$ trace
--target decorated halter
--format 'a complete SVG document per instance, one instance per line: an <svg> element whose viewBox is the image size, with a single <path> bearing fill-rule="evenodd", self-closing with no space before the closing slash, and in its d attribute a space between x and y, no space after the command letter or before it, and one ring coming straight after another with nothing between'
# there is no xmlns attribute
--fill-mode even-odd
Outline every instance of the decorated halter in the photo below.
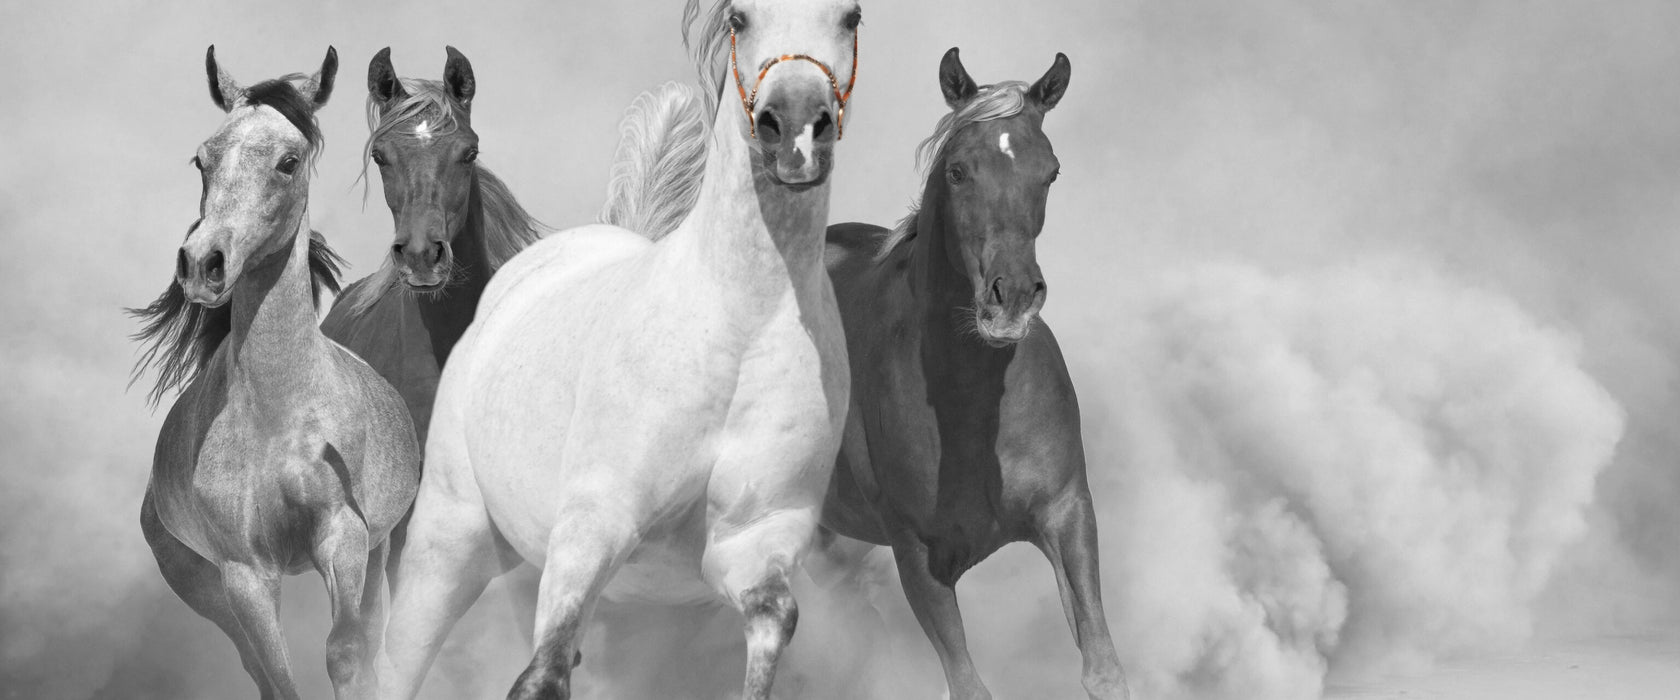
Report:
<svg viewBox="0 0 1680 700"><path fill-rule="evenodd" d="M778 63L791 60L802 60L810 62L819 68L828 79L838 104L838 111L836 120L837 140L843 139L843 124L845 107L854 88L857 76L858 37L854 28L853 69L844 94L840 91L837 80L832 71L827 65L811 56L803 54L782 55L767 62L759 73L753 89L749 95L742 82L736 59L736 41L734 27L730 28L731 51L730 63L737 87L749 124L749 135L756 139L756 125L754 114L757 91L768 71Z"/></svg>

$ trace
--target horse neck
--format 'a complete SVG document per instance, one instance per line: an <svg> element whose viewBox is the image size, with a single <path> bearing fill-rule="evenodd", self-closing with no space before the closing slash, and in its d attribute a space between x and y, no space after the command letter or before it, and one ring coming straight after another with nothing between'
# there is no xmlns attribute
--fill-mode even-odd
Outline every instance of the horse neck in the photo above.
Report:
<svg viewBox="0 0 1680 700"><path fill-rule="evenodd" d="M291 240L281 250L271 254L240 276L229 304L233 304L231 327L225 346L229 354L228 370L232 380L259 385L288 377L312 361L325 361L326 355L318 351L324 338L317 330L309 258L310 234L307 229L308 216L306 210L292 226Z"/></svg>
<svg viewBox="0 0 1680 700"><path fill-rule="evenodd" d="M430 338L434 354L440 365L446 360L454 345L464 333L474 317L478 303L492 273L485 234L484 214L480 192L481 181L475 171L462 228L450 242L458 279L441 293L417 295L419 311Z"/></svg>
<svg viewBox="0 0 1680 700"><path fill-rule="evenodd" d="M830 189L828 182L798 192L772 182L759 166L746 132L743 112L735 102L724 98L720 103L709 138L713 139L694 212L672 237L686 238L704 263L698 267L721 281L759 292L779 294L791 284L798 291L811 291L815 283L827 280L822 258Z"/></svg>

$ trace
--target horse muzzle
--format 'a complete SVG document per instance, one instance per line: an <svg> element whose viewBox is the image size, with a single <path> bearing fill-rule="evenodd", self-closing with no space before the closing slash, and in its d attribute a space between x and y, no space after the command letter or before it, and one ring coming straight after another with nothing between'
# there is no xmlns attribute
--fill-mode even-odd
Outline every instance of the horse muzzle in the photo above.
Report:
<svg viewBox="0 0 1680 700"><path fill-rule="evenodd" d="M392 251L393 260L404 283L415 291L437 291L448 284L453 270L453 254L448 242L421 238L417 240L411 239L406 243L394 243Z"/></svg>
<svg viewBox="0 0 1680 700"><path fill-rule="evenodd" d="M1042 308L1047 294L1046 285L1039 276L996 276L982 293L975 306L975 329L981 340L993 347L1004 347L1024 340L1030 332L1033 322Z"/></svg>
<svg viewBox="0 0 1680 700"><path fill-rule="evenodd" d="M213 308L225 304L231 295L232 282L228 275L227 256L218 248L212 248L201 253L194 252L190 246L184 246L177 252L176 279L186 297L190 302Z"/></svg>

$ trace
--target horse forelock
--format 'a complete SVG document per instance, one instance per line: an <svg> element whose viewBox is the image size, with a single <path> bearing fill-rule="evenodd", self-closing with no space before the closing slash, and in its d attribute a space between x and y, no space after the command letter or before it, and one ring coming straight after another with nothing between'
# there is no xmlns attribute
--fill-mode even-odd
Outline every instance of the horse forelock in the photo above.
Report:
<svg viewBox="0 0 1680 700"><path fill-rule="evenodd" d="M363 185L363 200L367 197L367 169L372 160L374 144L381 138L405 125L410 125L407 134L417 136L423 133L432 137L444 136L457 132L469 118L466 108L451 96L444 82L411 78L399 78L406 96L393 104L385 104L370 92L366 107L369 134L362 151L362 166L358 179Z"/></svg>
<svg viewBox="0 0 1680 700"><path fill-rule="evenodd" d="M315 117L316 106L299 91L298 85L312 79L298 72L258 83L247 89L241 98L246 105L253 107L269 107L278 113L302 134L309 146L307 159L312 167L324 144L324 136Z"/></svg>
<svg viewBox="0 0 1680 700"><path fill-rule="evenodd" d="M976 123L1013 117L1022 113L1029 103L1028 96L1031 85L1022 81L1006 81L980 87L977 95L959 108L945 114L937 124L934 132L919 144L916 151L918 171L923 182L930 176L930 168L944 159L952 137L963 128ZM877 261L885 260L895 248L914 237L915 225L922 202L912 203L909 212L884 239L875 257Z"/></svg>

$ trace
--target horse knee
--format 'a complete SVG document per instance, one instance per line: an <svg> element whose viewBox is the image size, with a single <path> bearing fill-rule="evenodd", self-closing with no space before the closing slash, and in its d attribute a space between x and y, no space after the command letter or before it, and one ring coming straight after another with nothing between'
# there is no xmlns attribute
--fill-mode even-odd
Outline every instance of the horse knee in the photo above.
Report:
<svg viewBox="0 0 1680 700"><path fill-rule="evenodd" d="M367 663L369 646L361 634L349 634L329 639L327 653L328 674L335 686L340 686L356 680Z"/></svg>
<svg viewBox="0 0 1680 700"><path fill-rule="evenodd" d="M750 636L749 645L781 647L791 640L798 622L798 605L789 587L785 574L777 574L760 584L741 593L740 608L747 620Z"/></svg>

